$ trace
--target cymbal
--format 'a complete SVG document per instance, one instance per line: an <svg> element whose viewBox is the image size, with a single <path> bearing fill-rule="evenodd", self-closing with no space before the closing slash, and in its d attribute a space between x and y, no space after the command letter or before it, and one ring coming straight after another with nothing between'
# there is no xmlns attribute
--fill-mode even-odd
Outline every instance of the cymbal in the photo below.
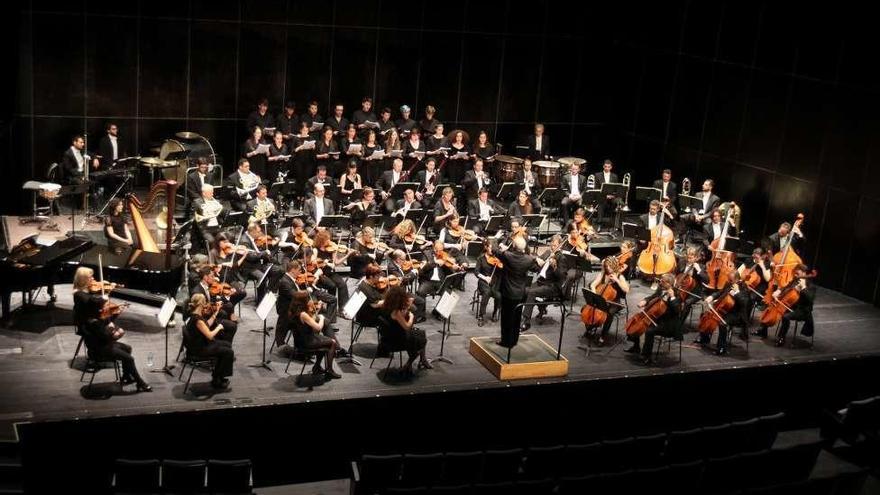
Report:
<svg viewBox="0 0 880 495"><path fill-rule="evenodd" d="M582 158L572 157L562 157L557 160L558 162L568 166L575 165L581 166L588 161Z"/></svg>
<svg viewBox="0 0 880 495"><path fill-rule="evenodd" d="M147 167L156 168L164 168L170 166L169 162L168 162L157 157L145 157L140 160L140 164Z"/></svg>
<svg viewBox="0 0 880 495"><path fill-rule="evenodd" d="M519 164L523 163L523 159L514 156L506 155L496 155L494 160L499 162Z"/></svg>
<svg viewBox="0 0 880 495"><path fill-rule="evenodd" d="M201 138L201 137L198 133L187 131L183 131L176 133L175 136L180 139L189 140L193 140Z"/></svg>

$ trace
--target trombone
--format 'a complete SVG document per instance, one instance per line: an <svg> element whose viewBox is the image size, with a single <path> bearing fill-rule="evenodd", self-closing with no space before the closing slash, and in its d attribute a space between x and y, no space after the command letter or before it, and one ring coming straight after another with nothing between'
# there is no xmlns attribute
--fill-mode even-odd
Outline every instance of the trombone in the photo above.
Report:
<svg viewBox="0 0 880 495"><path fill-rule="evenodd" d="M622 183L626 188L624 203L620 210L623 212L628 212L631 210L628 206L628 195L630 188L631 179L631 175L628 171L623 177Z"/></svg>

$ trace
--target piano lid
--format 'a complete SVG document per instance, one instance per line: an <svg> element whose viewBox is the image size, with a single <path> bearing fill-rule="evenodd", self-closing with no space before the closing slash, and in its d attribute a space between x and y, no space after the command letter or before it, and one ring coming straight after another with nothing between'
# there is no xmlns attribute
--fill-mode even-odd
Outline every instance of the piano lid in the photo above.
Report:
<svg viewBox="0 0 880 495"><path fill-rule="evenodd" d="M34 266L62 262L75 256L87 250L95 244L91 240L72 237L57 241L47 247L36 242L36 236L32 236L25 239L14 248L13 248L6 260Z"/></svg>

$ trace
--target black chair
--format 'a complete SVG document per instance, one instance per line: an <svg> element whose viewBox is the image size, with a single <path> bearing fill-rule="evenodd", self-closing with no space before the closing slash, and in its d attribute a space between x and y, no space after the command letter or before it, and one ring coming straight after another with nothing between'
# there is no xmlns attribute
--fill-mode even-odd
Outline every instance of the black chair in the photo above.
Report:
<svg viewBox="0 0 880 495"><path fill-rule="evenodd" d="M743 455L735 455L726 457L707 460L701 483L703 493L732 493L737 492L748 486L746 479L751 473L743 471L742 468L745 464Z"/></svg>
<svg viewBox="0 0 880 495"><path fill-rule="evenodd" d="M435 486L430 489L431 495L470 495L471 491L471 485L458 485L454 486L450 485L451 486Z"/></svg>
<svg viewBox="0 0 880 495"><path fill-rule="evenodd" d="M775 414L758 417L758 424L750 440L749 451L763 450L771 448L776 439L779 430L785 417L784 413L780 412Z"/></svg>
<svg viewBox="0 0 880 495"><path fill-rule="evenodd" d="M292 337L294 342L293 351L289 354L287 363L285 367L285 374L289 374L289 367L294 359L300 359L303 363L298 376L301 377L304 373L306 366L311 363L319 363L324 359L326 352L322 350L307 349L302 347L301 344L296 336ZM312 390L311 385L308 390Z"/></svg>
<svg viewBox="0 0 880 495"><path fill-rule="evenodd" d="M530 480L540 480L550 478L555 478L558 474L563 463L565 447L561 445L556 446L542 447L533 447L528 450L523 463L523 469L522 478Z"/></svg>
<svg viewBox="0 0 880 495"><path fill-rule="evenodd" d="M682 363L682 348L683 334L680 333L669 337L657 334L654 335L655 342L654 353L654 360L660 359L659 358L662 348L665 344L667 348L667 353L671 353L671 347L674 341L678 344L678 358L677 363Z"/></svg>
<svg viewBox="0 0 880 495"><path fill-rule="evenodd" d="M596 474L600 472L603 461L603 448L601 443L595 441L595 443L576 445L568 445L565 450L562 464L560 467L559 475L569 477L577 477L589 474Z"/></svg>
<svg viewBox="0 0 880 495"><path fill-rule="evenodd" d="M704 457L709 458L719 458L741 453L732 448L733 444L731 437L733 431L730 424L724 424L709 426L703 428L704 439L703 443L704 449Z"/></svg>
<svg viewBox="0 0 880 495"><path fill-rule="evenodd" d="M252 464L249 459L242 459L238 460L208 460L207 467L207 486L209 491L213 493L242 494L247 493L251 493L253 485Z"/></svg>
<svg viewBox="0 0 880 495"><path fill-rule="evenodd" d="M515 489L515 484L509 480L508 482L488 483L480 483L472 485L470 491L471 495L509 495L513 493Z"/></svg>
<svg viewBox="0 0 880 495"><path fill-rule="evenodd" d="M822 432L822 437L828 440L828 445L832 446L835 440L840 439L850 445L856 445L868 442L878 437L878 430L880 430L880 396L850 402L845 409L835 412L826 412L823 419Z"/></svg>
<svg viewBox="0 0 880 495"><path fill-rule="evenodd" d="M728 454L749 452L753 450L753 445L750 440L758 429L760 418L751 418L751 419L740 421L736 421L730 424L730 430L728 450Z"/></svg>
<svg viewBox="0 0 880 495"><path fill-rule="evenodd" d="M630 469L634 466L636 459L640 454L638 451L638 445L633 437L604 441L602 443L604 461L602 471L606 473L614 473Z"/></svg>
<svg viewBox="0 0 880 495"><path fill-rule="evenodd" d="M667 463L681 463L703 458L703 441L704 435L701 428L693 428L695 429L680 431L672 431L669 435L664 457Z"/></svg>
<svg viewBox="0 0 880 495"><path fill-rule="evenodd" d="M400 484L407 487L428 486L432 486L442 479L443 473L443 455L440 453L431 453L429 454L406 454L403 460L403 466L400 480Z"/></svg>
<svg viewBox="0 0 880 495"><path fill-rule="evenodd" d="M187 366L190 366L190 372L185 383L184 394L186 394L188 390L194 371L198 368L212 374L216 363L216 358L207 356L201 356L190 354L189 350L186 350L182 361L180 374L179 375L178 380L182 379L182 376Z"/></svg>
<svg viewBox="0 0 880 495"><path fill-rule="evenodd" d="M115 374L115 381L122 385L122 365L121 360L106 356L95 356L86 349L87 362L84 367L80 379L81 383L88 372L91 376L87 388L90 392L96 374L102 370L112 368Z"/></svg>
<svg viewBox="0 0 880 495"><path fill-rule="evenodd" d="M207 463L203 460L171 460L165 459L162 464L162 486L165 492L172 492L191 493L204 491L206 484L206 469Z"/></svg>
<svg viewBox="0 0 880 495"><path fill-rule="evenodd" d="M556 483L554 479L543 479L541 480L522 480L516 483L514 490L515 495L555 495Z"/></svg>
<svg viewBox="0 0 880 495"><path fill-rule="evenodd" d="M386 366L385 371L389 370L395 354L398 354L400 365L402 368L403 364L402 358L403 353L406 349L406 343L404 340L394 341L388 336L388 330L390 327L390 323L386 317L380 314L377 318L378 343L376 353L370 363L370 368L372 368L376 358L381 350L389 352L389 360Z"/></svg>
<svg viewBox="0 0 880 495"><path fill-rule="evenodd" d="M131 460L132 459L116 459L111 482L111 487L115 493L141 493L158 492L160 487L160 463L158 459Z"/></svg>
<svg viewBox="0 0 880 495"><path fill-rule="evenodd" d="M578 477L564 477L559 480L558 491L558 495L582 495L596 493L606 493L607 485L601 474Z"/></svg>
<svg viewBox="0 0 880 495"><path fill-rule="evenodd" d="M443 478L441 484L450 486L463 485L479 482L482 477L482 462L483 452L474 451L472 452L453 452L447 453L444 457L444 463Z"/></svg>
<svg viewBox="0 0 880 495"><path fill-rule="evenodd" d="M73 356L69 364L69 367L73 367L74 363L80 352L84 344L84 330L83 325L74 323L75 331L75 335L79 336L79 340L77 345Z"/></svg>
<svg viewBox="0 0 880 495"><path fill-rule="evenodd" d="M371 493L395 486L400 480L403 456L395 454L391 455L363 455L360 462L352 462L352 474L355 493Z"/></svg>
<svg viewBox="0 0 880 495"><path fill-rule="evenodd" d="M425 495L433 493L430 487L424 486L419 487L395 487L387 488L381 492L387 495Z"/></svg>
<svg viewBox="0 0 880 495"><path fill-rule="evenodd" d="M675 486L677 494L686 495L694 495L700 493L700 489L704 468L704 463L698 460L685 463L677 463L668 465L663 470L658 473L659 476L657 486Z"/></svg>
<svg viewBox="0 0 880 495"><path fill-rule="evenodd" d="M792 446L781 449L774 449L769 452L769 464L774 467L771 473L770 483L782 483L800 481L807 479L815 466L816 460L821 449L821 442L817 441Z"/></svg>
<svg viewBox="0 0 880 495"><path fill-rule="evenodd" d="M523 449L517 448L516 449L500 450L487 450L484 455L482 481L486 483L490 483L506 481L513 481L518 479L522 464L523 453Z"/></svg>

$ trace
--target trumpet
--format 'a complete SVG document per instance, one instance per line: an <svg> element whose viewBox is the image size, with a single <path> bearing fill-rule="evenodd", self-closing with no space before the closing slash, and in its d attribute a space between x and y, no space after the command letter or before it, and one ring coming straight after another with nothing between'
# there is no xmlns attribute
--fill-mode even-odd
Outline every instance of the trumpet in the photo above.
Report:
<svg viewBox="0 0 880 495"><path fill-rule="evenodd" d="M691 191L691 184L690 180L686 177L682 180L682 190L681 194L687 196L689 196ZM684 211L689 213L692 209L688 206L689 207L686 207Z"/></svg>
<svg viewBox="0 0 880 495"><path fill-rule="evenodd" d="M628 212L631 210L628 206L628 195L630 187L631 179L631 175L628 171L623 177L622 183L627 189L625 195L624 203L620 210L623 212Z"/></svg>

